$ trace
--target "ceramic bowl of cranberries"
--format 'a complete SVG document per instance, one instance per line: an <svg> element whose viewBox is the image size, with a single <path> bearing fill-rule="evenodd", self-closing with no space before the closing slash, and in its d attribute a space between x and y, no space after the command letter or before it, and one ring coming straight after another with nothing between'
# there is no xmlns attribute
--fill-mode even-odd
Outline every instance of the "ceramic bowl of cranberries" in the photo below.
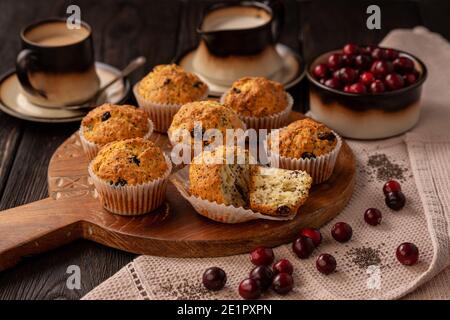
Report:
<svg viewBox="0 0 450 320"><path fill-rule="evenodd" d="M361 139L375 139L384 138L400 134L412 128L418 120L420 112L420 101L422 86L427 76L427 69L421 60L409 53L391 48L353 44L349 43L342 48L324 53L315 58L308 67L307 74L311 84L310 91L311 116L315 119L326 124L345 137Z"/></svg>

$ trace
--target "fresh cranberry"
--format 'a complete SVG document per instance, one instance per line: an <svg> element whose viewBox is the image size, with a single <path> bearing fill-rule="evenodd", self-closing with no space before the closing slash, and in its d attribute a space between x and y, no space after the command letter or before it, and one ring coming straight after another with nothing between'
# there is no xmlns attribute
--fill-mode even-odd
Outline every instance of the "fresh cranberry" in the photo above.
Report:
<svg viewBox="0 0 450 320"><path fill-rule="evenodd" d="M391 60L396 60L394 59L398 58L399 54L397 50L390 48L386 49L385 50L385 55L386 59Z"/></svg>
<svg viewBox="0 0 450 320"><path fill-rule="evenodd" d="M355 83L350 86L349 91L350 93L361 94L366 93L366 87L361 83Z"/></svg>
<svg viewBox="0 0 450 320"><path fill-rule="evenodd" d="M407 243L403 243L399 246L398 247L396 251L396 256L399 262L404 265L411 266L417 263L417 262L419 258L419 251L416 245L415 244L406 242Z"/></svg>
<svg viewBox="0 0 450 320"><path fill-rule="evenodd" d="M332 70L336 70L342 67L343 63L342 58L342 54L337 53L333 53L335 54L331 54L328 58L327 63L328 68Z"/></svg>
<svg viewBox="0 0 450 320"><path fill-rule="evenodd" d="M347 66L349 67L353 66L354 62L354 58L355 59L353 55L343 54L342 57L342 62L343 66Z"/></svg>
<svg viewBox="0 0 450 320"><path fill-rule="evenodd" d="M335 259L332 255L324 253L326 254L320 254L316 261L316 267L318 271L322 273L327 275L335 271L336 267L337 264Z"/></svg>
<svg viewBox="0 0 450 320"><path fill-rule="evenodd" d="M349 55L354 55L358 53L359 53L359 47L355 44L351 43L347 43L343 48L343 53Z"/></svg>
<svg viewBox="0 0 450 320"><path fill-rule="evenodd" d="M375 80L370 86L370 91L373 93L380 93L385 92L385 87L384 83L380 80Z"/></svg>
<svg viewBox="0 0 450 320"><path fill-rule="evenodd" d="M413 72L414 68L414 62L410 59L406 57L399 57L393 61L394 70L399 73L404 74L408 73Z"/></svg>
<svg viewBox="0 0 450 320"><path fill-rule="evenodd" d="M393 66L391 62L387 61L379 60L375 60L377 61L374 61L370 69L370 70L374 75L375 77L380 78L384 78L387 74L392 73L393 69Z"/></svg>
<svg viewBox="0 0 450 320"><path fill-rule="evenodd" d="M321 244L322 238L322 236L319 230L314 228L302 228L300 231L300 235L303 236L310 238L313 242L316 247L317 247Z"/></svg>
<svg viewBox="0 0 450 320"><path fill-rule="evenodd" d="M278 273L274 278L272 284L272 288L276 293L281 294L283 295L288 293L293 289L293 285L294 283L293 278L290 274L286 273Z"/></svg>
<svg viewBox="0 0 450 320"><path fill-rule="evenodd" d="M352 229L350 225L344 222L337 222L333 227L331 231L331 233L334 239L339 242L346 242L350 240L352 236Z"/></svg>
<svg viewBox="0 0 450 320"><path fill-rule="evenodd" d="M293 267L289 260L285 259L282 259L273 265L273 270L274 274L283 273L287 273L292 275L293 271Z"/></svg>
<svg viewBox="0 0 450 320"><path fill-rule="evenodd" d="M313 74L315 78L320 79L327 77L328 73L328 69L326 65L324 64L318 64L313 70Z"/></svg>
<svg viewBox="0 0 450 320"><path fill-rule="evenodd" d="M324 83L324 85L333 89L339 90L342 86L342 85L339 80L338 80L334 78L329 78L331 79L327 79Z"/></svg>
<svg viewBox="0 0 450 320"><path fill-rule="evenodd" d="M258 247L250 253L250 259L253 264L258 266L259 265L270 265L274 260L274 254L272 249L271 248L263 247Z"/></svg>
<svg viewBox="0 0 450 320"><path fill-rule="evenodd" d="M373 49L371 53L372 58L378 60L382 60L386 59L386 53L385 49L380 48L376 47L378 48Z"/></svg>
<svg viewBox="0 0 450 320"><path fill-rule="evenodd" d="M354 60L354 65L359 68L362 69L366 70L367 69L371 66L372 60L370 56L366 55L357 55Z"/></svg>
<svg viewBox="0 0 450 320"><path fill-rule="evenodd" d="M261 293L261 288L258 282L259 281L249 278L242 281L239 286L239 293L241 297L247 300L251 300L260 298Z"/></svg>
<svg viewBox="0 0 450 320"><path fill-rule="evenodd" d="M350 89L350 85L345 85L343 89L344 92L350 93L351 92Z"/></svg>
<svg viewBox="0 0 450 320"><path fill-rule="evenodd" d="M415 73L409 73L405 75L403 76L405 77L403 77L406 84L406 85L410 85L414 84L417 80L417 77Z"/></svg>
<svg viewBox="0 0 450 320"><path fill-rule="evenodd" d="M206 270L203 275L202 280L204 286L208 289L214 291L221 290L225 285L227 281L227 278L226 274L223 269L216 267L211 267Z"/></svg>
<svg viewBox="0 0 450 320"><path fill-rule="evenodd" d="M271 268L267 266L262 265L254 267L250 273L249 278L253 279L258 281L260 286L262 290L267 290L270 286L271 285L274 274Z"/></svg>
<svg viewBox="0 0 450 320"><path fill-rule="evenodd" d="M390 192L386 195L385 202L388 207L393 210L398 211L402 209L405 205L406 199L404 195L401 191L398 191L394 192Z"/></svg>
<svg viewBox="0 0 450 320"><path fill-rule="evenodd" d="M314 251L315 247L313 242L311 238L303 236L301 236L295 240L292 245L292 248L295 254L301 259L307 259L311 254Z"/></svg>
<svg viewBox="0 0 450 320"><path fill-rule="evenodd" d="M343 83L348 84L354 83L357 78L357 72L353 69L348 67L344 67L335 72L335 73L334 77L338 79L339 81Z"/></svg>
<svg viewBox="0 0 450 320"><path fill-rule="evenodd" d="M377 48L377 47L373 45L369 45L367 46L366 46L362 48L361 47L361 52L364 54L369 54L370 56L373 51L373 50Z"/></svg>
<svg viewBox="0 0 450 320"><path fill-rule="evenodd" d="M319 81L319 83L323 84L324 85L327 79L323 78L322 77Z"/></svg>
<svg viewBox="0 0 450 320"><path fill-rule="evenodd" d="M404 82L403 77L396 73L389 73L385 78L385 83L389 90L396 90L400 89L404 87Z"/></svg>
<svg viewBox="0 0 450 320"><path fill-rule="evenodd" d="M374 75L370 72L363 72L360 76L360 80L364 85L369 86L375 79Z"/></svg>
<svg viewBox="0 0 450 320"><path fill-rule="evenodd" d="M383 187L383 193L386 195L391 192L394 192L401 191L401 187L400 183L395 180L391 180L387 182L386 182Z"/></svg>
<svg viewBox="0 0 450 320"><path fill-rule="evenodd" d="M375 226L380 224L382 220L382 216L381 211L375 208L370 208L366 210L364 214L364 220L370 225Z"/></svg>

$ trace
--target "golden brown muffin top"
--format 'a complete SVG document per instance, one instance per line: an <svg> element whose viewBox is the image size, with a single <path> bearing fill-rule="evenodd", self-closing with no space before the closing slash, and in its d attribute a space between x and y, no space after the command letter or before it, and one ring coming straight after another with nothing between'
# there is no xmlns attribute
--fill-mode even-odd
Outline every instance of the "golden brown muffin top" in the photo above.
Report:
<svg viewBox="0 0 450 320"><path fill-rule="evenodd" d="M200 80L195 74L187 72L181 67L175 64L168 65L158 65L146 76L141 80L138 86L138 92L141 97L152 102L164 104L177 104L179 105L202 99L206 94L208 89L207 85Z"/></svg>
<svg viewBox="0 0 450 320"><path fill-rule="evenodd" d="M134 185L146 183L162 177L168 168L165 158L161 149L152 142L148 140L140 138L129 139L113 142L103 147L99 152L92 162L92 170L96 176L112 185L119 186Z"/></svg>
<svg viewBox="0 0 450 320"><path fill-rule="evenodd" d="M334 149L337 143L337 139L333 131L323 124L307 118L294 122L279 131L279 153L281 156L299 159L315 158L330 152Z"/></svg>
<svg viewBox="0 0 450 320"><path fill-rule="evenodd" d="M101 146L114 141L131 138L139 137L143 137L149 132L149 122L146 113L142 110L129 105L122 105L104 104L89 112L83 119L81 125L84 138L89 141L97 144Z"/></svg>
<svg viewBox="0 0 450 320"><path fill-rule="evenodd" d="M216 129L220 130L223 136L223 141L225 144L226 129L244 129L245 126L238 116L233 110L222 105L218 102L209 100L207 101L199 101L186 104L181 107L174 117L168 132L172 135L179 130L187 130L184 132L189 132L191 138L194 138L194 127L195 123L201 123L203 133L209 129ZM178 142L181 142L182 138L180 135ZM189 140L193 143L193 139Z"/></svg>
<svg viewBox="0 0 450 320"><path fill-rule="evenodd" d="M263 117L273 115L285 110L288 104L287 95L280 83L261 77L246 77L240 79L233 83L232 87L225 95L223 101L224 105L233 109L240 115L244 116Z"/></svg>

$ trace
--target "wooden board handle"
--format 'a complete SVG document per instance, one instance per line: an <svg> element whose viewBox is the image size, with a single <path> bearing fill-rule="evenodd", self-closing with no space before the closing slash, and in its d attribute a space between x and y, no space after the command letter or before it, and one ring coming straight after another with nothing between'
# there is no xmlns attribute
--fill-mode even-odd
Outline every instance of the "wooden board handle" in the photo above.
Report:
<svg viewBox="0 0 450 320"><path fill-rule="evenodd" d="M69 202L65 200L56 200L49 198L43 200L0 212L0 271L13 266L24 256L35 254L51 249L74 240L82 236L82 231L80 219L80 215L75 215L76 203L73 199Z"/></svg>

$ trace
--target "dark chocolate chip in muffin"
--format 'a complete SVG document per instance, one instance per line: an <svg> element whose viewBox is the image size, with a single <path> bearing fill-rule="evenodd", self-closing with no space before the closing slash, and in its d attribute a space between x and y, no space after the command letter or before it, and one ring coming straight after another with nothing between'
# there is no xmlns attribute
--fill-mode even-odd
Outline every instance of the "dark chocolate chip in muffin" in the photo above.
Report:
<svg viewBox="0 0 450 320"><path fill-rule="evenodd" d="M127 181L124 179L119 177L115 184L115 186L123 186L127 185Z"/></svg>
<svg viewBox="0 0 450 320"><path fill-rule="evenodd" d="M134 156L130 157L130 162L134 163L138 166L140 165L140 161L137 157L136 155L132 155Z"/></svg>
<svg viewBox="0 0 450 320"><path fill-rule="evenodd" d="M237 88L234 87L233 90L234 92L239 94L240 92L241 94L241 90Z"/></svg>
<svg viewBox="0 0 450 320"><path fill-rule="evenodd" d="M308 152L303 152L301 156L302 159L313 159L317 157L312 153Z"/></svg>
<svg viewBox="0 0 450 320"><path fill-rule="evenodd" d="M193 86L195 88L200 88L202 86L202 82L198 81L194 83Z"/></svg>
<svg viewBox="0 0 450 320"><path fill-rule="evenodd" d="M335 140L336 138L336 137L333 132L322 132L318 133L318 138L321 140L327 140L331 142Z"/></svg>
<svg viewBox="0 0 450 320"><path fill-rule="evenodd" d="M276 210L279 215L289 215L290 213L290 208L288 206L284 205L280 206Z"/></svg>
<svg viewBox="0 0 450 320"><path fill-rule="evenodd" d="M107 121L111 116L110 112L108 111L104 113L103 113L101 118L102 122Z"/></svg>
<svg viewBox="0 0 450 320"><path fill-rule="evenodd" d="M166 79L165 80L163 84L165 85L167 85L172 81L170 80L172 79L168 78Z"/></svg>

